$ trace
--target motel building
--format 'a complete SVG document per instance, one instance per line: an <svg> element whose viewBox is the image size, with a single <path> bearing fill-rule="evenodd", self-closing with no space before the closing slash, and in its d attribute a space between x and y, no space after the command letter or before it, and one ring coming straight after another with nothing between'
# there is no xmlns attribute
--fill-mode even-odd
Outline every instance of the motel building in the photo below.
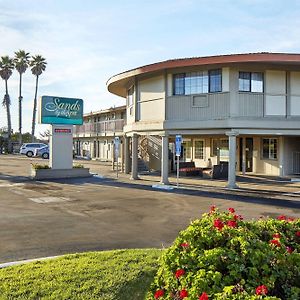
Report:
<svg viewBox="0 0 300 300"><path fill-rule="evenodd" d="M83 124L74 126L73 133L73 148L76 155L93 159L97 159L101 161L107 161L111 162L115 159L114 154L114 138L116 137L123 138L123 128L126 121L126 106L120 106L118 107L114 107L107 109L88 113L83 115ZM119 152L120 162L123 156L122 146Z"/></svg>
<svg viewBox="0 0 300 300"><path fill-rule="evenodd" d="M168 184L169 173L175 166L174 142L176 135L182 135L182 149L181 162L194 162L195 166L204 169L226 162L228 169L228 188L236 188L236 173L278 176L294 176L300 174L300 54L269 53L240 54L174 59L143 66L117 74L108 80L107 87L110 92L126 99L126 124L124 128L125 173L131 172L132 179L138 179L138 160L142 159L148 162L150 169L161 170L161 184Z"/></svg>

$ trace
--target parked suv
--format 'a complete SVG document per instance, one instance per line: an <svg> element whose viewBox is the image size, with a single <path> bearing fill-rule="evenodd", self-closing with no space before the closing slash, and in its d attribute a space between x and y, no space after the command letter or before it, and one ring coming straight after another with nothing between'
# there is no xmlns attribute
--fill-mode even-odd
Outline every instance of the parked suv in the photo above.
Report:
<svg viewBox="0 0 300 300"><path fill-rule="evenodd" d="M47 146L46 144L42 143L25 143L27 144L23 144L20 149L20 154L24 154L28 157L32 157L34 155L35 149Z"/></svg>
<svg viewBox="0 0 300 300"><path fill-rule="evenodd" d="M49 157L49 146L47 146L40 148L36 148L34 154L34 156L38 157L42 157L44 159L48 159Z"/></svg>

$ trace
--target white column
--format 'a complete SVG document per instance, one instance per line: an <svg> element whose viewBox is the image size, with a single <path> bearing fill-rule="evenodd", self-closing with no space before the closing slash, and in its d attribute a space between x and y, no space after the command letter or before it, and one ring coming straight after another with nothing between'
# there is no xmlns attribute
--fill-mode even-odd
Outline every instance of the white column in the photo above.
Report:
<svg viewBox="0 0 300 300"><path fill-rule="evenodd" d="M138 179L138 138L137 134L133 134L132 139L132 162L131 175L131 179L134 180Z"/></svg>
<svg viewBox="0 0 300 300"><path fill-rule="evenodd" d="M226 132L226 134L229 138L229 157L228 176L228 183L227 187L230 189L232 189L237 188L236 181L236 137L238 134L237 132L231 131L230 132Z"/></svg>
<svg viewBox="0 0 300 300"><path fill-rule="evenodd" d="M246 172L246 139L244 136L242 139L242 172L244 176Z"/></svg>
<svg viewBox="0 0 300 300"><path fill-rule="evenodd" d="M73 169L73 126L71 125L61 125L53 124L52 126L51 124L50 147L49 146L50 153L49 166L53 169Z"/></svg>
<svg viewBox="0 0 300 300"><path fill-rule="evenodd" d="M129 174L130 172L130 159L129 142L129 137L126 137L125 135L124 140L124 158L125 162L124 160L125 166L125 174Z"/></svg>
<svg viewBox="0 0 300 300"><path fill-rule="evenodd" d="M169 143L169 139L167 134L166 134L162 136L162 147L161 172L161 184L169 184L168 176L169 172L169 147L168 149Z"/></svg>
<svg viewBox="0 0 300 300"><path fill-rule="evenodd" d="M282 135L278 140L279 144L278 147L279 151L278 155L279 153L279 176L281 177L285 176L284 167L285 169L284 160L284 138Z"/></svg>

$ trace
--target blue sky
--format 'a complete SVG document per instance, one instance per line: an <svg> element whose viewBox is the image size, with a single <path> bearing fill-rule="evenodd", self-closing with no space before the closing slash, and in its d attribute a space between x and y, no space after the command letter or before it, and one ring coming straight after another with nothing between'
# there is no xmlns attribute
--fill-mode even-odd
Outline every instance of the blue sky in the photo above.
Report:
<svg viewBox="0 0 300 300"><path fill-rule="evenodd" d="M67 97L76 97L84 99L85 113L124 104L124 100L109 93L106 88L106 80L114 74L143 65L173 58L203 56L223 54L257 52L277 52L300 53L300 1L239 0L183 0L145 1L59 0L0 0L0 55L12 55L19 49L23 49L32 54L42 54L48 61L47 69L40 79L39 95L55 95ZM34 93L34 78L29 70L24 74L23 92L24 102L23 131L30 131L32 114L32 105ZM9 81L9 90L12 102L12 120L14 131L18 129L18 112L17 108L18 88L18 76L16 71ZM0 127L7 125L5 109L0 106ZM0 98L4 96L4 82L0 80ZM37 132L46 130L48 125L37 125Z"/></svg>

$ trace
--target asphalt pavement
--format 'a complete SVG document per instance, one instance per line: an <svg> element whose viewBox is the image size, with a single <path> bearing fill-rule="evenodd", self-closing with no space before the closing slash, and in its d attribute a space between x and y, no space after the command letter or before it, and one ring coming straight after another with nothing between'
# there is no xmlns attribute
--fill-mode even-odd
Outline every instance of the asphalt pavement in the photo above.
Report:
<svg viewBox="0 0 300 300"><path fill-rule="evenodd" d="M300 204L299 200L300 183L270 180L261 181L241 180L239 191L230 191L226 189L226 181L208 181L196 179L180 179L180 188L161 190L151 187L159 182L159 177L148 174L141 175L141 180L131 181L128 175L120 173L118 179L108 164L95 161L79 161L98 175L88 178L48 181L33 181L29 179L31 162L47 163L45 160L16 156L0 155L0 263L12 261L86 251L131 248L168 247L176 237L192 220L200 217L212 205L216 205L222 210L233 207L247 219L270 216L275 217L281 214L300 218ZM174 184L177 179L173 177L169 180Z"/></svg>

